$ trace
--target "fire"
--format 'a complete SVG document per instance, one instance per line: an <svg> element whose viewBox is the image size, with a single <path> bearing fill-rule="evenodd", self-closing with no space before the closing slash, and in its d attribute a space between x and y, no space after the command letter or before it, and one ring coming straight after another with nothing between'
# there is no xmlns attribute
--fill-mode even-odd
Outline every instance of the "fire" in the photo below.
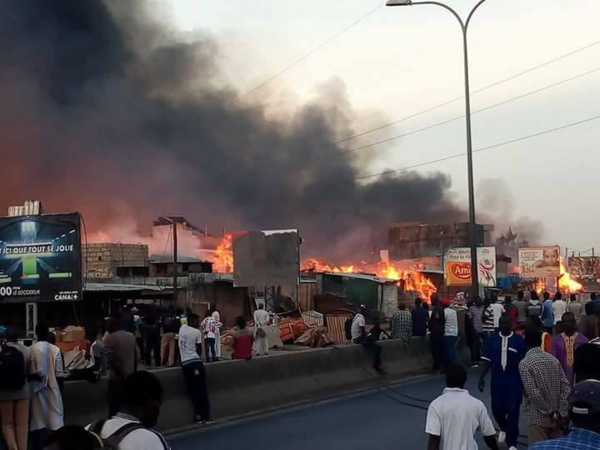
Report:
<svg viewBox="0 0 600 450"><path fill-rule="evenodd" d="M404 290L415 292L423 299L428 300L437 289L433 282L418 270L403 270L392 262L381 262L374 264L369 264L365 262L352 265L336 266L319 259L312 258L304 261L301 266L301 271L309 271L331 273L354 273L373 274L381 278L385 278L403 283Z"/></svg>
<svg viewBox="0 0 600 450"><path fill-rule="evenodd" d="M215 251L213 266L215 272L220 273L229 273L233 272L233 266L232 236L233 235L229 234L224 236L220 243L218 245Z"/></svg>
<svg viewBox="0 0 600 450"><path fill-rule="evenodd" d="M371 274L379 277L401 282L405 291L409 291L417 293L422 299L428 300L437 289L433 282L416 268L408 270L399 267L398 263L388 262L381 262L374 264L370 264L364 261L355 264L347 265L335 265L317 258L310 258L305 260L301 264L301 271L308 271L324 273L342 273ZM217 247L213 264L214 271L220 273L229 273L233 272L234 261L233 260L232 241L233 237L229 234L224 237Z"/></svg>
<svg viewBox="0 0 600 450"><path fill-rule="evenodd" d="M564 266L562 258L561 257L560 264L560 269L559 286L561 290L570 293L574 293L579 292L583 290L583 286L576 281L571 279L569 272L567 272Z"/></svg>
<svg viewBox="0 0 600 450"><path fill-rule="evenodd" d="M345 266L335 266L328 263L322 260L315 258L310 258L302 262L301 270L304 271L322 272L337 273L352 273L355 271L355 267L353 265Z"/></svg>

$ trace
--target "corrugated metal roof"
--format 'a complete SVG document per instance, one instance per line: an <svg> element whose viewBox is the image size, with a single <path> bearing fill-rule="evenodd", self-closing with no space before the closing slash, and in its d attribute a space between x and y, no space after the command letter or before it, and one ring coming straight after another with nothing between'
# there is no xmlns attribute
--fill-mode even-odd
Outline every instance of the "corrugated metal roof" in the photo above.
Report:
<svg viewBox="0 0 600 450"><path fill-rule="evenodd" d="M93 292L105 292L112 291L116 292L139 291L161 291L169 288L167 287L148 285L117 284L115 283L85 283L84 287L84 291Z"/></svg>
<svg viewBox="0 0 600 450"><path fill-rule="evenodd" d="M173 261L172 255L162 255L154 254L149 257L148 261L155 264L160 263L172 263ZM207 263L210 261L205 261L195 258L182 255L178 255L177 260L178 263Z"/></svg>
<svg viewBox="0 0 600 450"><path fill-rule="evenodd" d="M388 283L392 282L394 283L398 281L396 280L384 278L381 278L375 275L365 274L354 273L332 272L325 272L324 275L333 276L338 276L350 278L367 280L379 283Z"/></svg>

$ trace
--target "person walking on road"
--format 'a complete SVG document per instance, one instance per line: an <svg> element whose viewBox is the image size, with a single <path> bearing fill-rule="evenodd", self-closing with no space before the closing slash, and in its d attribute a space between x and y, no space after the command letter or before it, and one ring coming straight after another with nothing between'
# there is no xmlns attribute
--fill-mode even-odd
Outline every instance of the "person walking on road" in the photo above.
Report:
<svg viewBox="0 0 600 450"><path fill-rule="evenodd" d="M116 415L108 420L97 421L87 426L87 430L99 437L104 442L104 448L109 448L123 450L171 450L165 439L160 433L154 430L159 417L163 399L163 388L158 378L150 372L140 371L129 376L125 381L122 408Z"/></svg>
<svg viewBox="0 0 600 450"><path fill-rule="evenodd" d="M39 322L35 330L38 341L31 347L31 357L32 371L37 381L31 382L30 417L29 422L31 434L30 439L33 450L41 450L47 434L60 428L64 425L64 415L62 397L59 385L59 380L63 375L63 363L60 349L54 345L49 343L50 333L47 325Z"/></svg>
<svg viewBox="0 0 600 450"><path fill-rule="evenodd" d="M265 329L270 323L270 317L269 313L265 310L263 304L259 304L257 309L254 313L254 325L255 323L254 338L255 338L254 345L257 356L265 355L269 355L269 346L267 334Z"/></svg>
<svg viewBox="0 0 600 450"><path fill-rule="evenodd" d="M445 321L445 316L444 309L440 303L439 298L436 294L431 294L431 306L432 304L431 315L429 320L430 340L431 351L433 362L433 371L436 372L442 370L444 362L444 343Z"/></svg>
<svg viewBox="0 0 600 450"><path fill-rule="evenodd" d="M179 347L182 369L188 393L191 399L194 410L194 423L206 423L212 421L210 413L210 404L207 387L205 369L200 357L202 350L202 334L199 328L199 318L196 314L192 314L188 317L187 324L182 325L179 331Z"/></svg>
<svg viewBox="0 0 600 450"><path fill-rule="evenodd" d="M506 443L510 450L516 450L519 436L519 420L520 408L523 397L523 393L519 369L519 365L526 353L526 344L522 337L512 332L511 321L507 315L500 318L500 332L492 335L488 340L482 356L481 371L479 382L479 391L483 392L485 385L485 377L491 368L491 403L492 413L500 429L498 438L499 443Z"/></svg>
<svg viewBox="0 0 600 450"><path fill-rule="evenodd" d="M554 326L555 324L553 308L553 303L548 292L544 292L544 301L542 305L541 320L546 332L552 335Z"/></svg>
<svg viewBox="0 0 600 450"><path fill-rule="evenodd" d="M411 313L407 309L406 305L403 303L399 303L397 311L393 315L391 321L391 338L402 340L405 346L410 345L413 328L413 321Z"/></svg>
<svg viewBox="0 0 600 450"><path fill-rule="evenodd" d="M456 356L456 344L459 332L458 325L458 319L456 310L450 307L450 300L445 300L443 304L444 310L444 367L446 368L451 364L455 362Z"/></svg>
<svg viewBox="0 0 600 450"><path fill-rule="evenodd" d="M363 305L360 306L360 312L356 314L352 321L351 330L352 342L361 345L373 355L373 366L376 371L381 374L385 374L386 372L383 367L382 360L382 348L377 341L368 337L366 330L366 307Z"/></svg>
<svg viewBox="0 0 600 450"><path fill-rule="evenodd" d="M412 335L418 337L424 338L427 334L428 311L423 307L423 303L421 298L417 298L415 301L415 306L410 312L412 319Z"/></svg>
<svg viewBox="0 0 600 450"><path fill-rule="evenodd" d="M575 316L569 312L563 314L561 323L562 333L556 335L553 339L550 352L559 361L566 376L571 386L574 384L574 374L573 370L575 350L581 345L586 344L588 341L586 337L576 331L576 325Z"/></svg>
<svg viewBox="0 0 600 450"><path fill-rule="evenodd" d="M513 304L517 311L517 327L524 327L526 323L528 303L529 302L525 301L525 296L524 291L521 290L517 292L517 300Z"/></svg>
<svg viewBox="0 0 600 450"><path fill-rule="evenodd" d="M469 307L468 318L473 334L470 348L472 367L478 367L481 359L481 351L483 343L483 335L484 331L483 326L483 303L480 296L476 296L474 299L473 304Z"/></svg>
<svg viewBox="0 0 600 450"><path fill-rule="evenodd" d="M8 450L27 450L29 429L30 391L28 379L33 373L30 353L30 349L18 343L18 331L13 328L9 328L6 333L6 342L0 345L0 421L2 431Z"/></svg>
<svg viewBox="0 0 600 450"><path fill-rule="evenodd" d="M109 375L107 392L109 411L109 417L113 416L121 409L125 379L137 370L137 365L140 358L139 351L135 337L132 333L121 329L121 321L115 318L108 321L107 327L109 334L104 341L105 353L110 371Z"/></svg>
<svg viewBox="0 0 600 450"><path fill-rule="evenodd" d="M574 351L574 363L573 367L575 382L576 383L590 379L600 380L600 364L597 363L600 361L600 340L596 340L580 346Z"/></svg>
<svg viewBox="0 0 600 450"><path fill-rule="evenodd" d="M475 433L479 429L489 449L495 450L499 449L496 437L496 431L483 402L471 396L465 387L467 380L467 370L458 364L450 364L446 371L446 388L441 396L437 397L428 407L425 431L429 435L428 450L477 450L478 446L474 438Z"/></svg>
<svg viewBox="0 0 600 450"><path fill-rule="evenodd" d="M554 326L556 326L558 322L562 321L562 318L565 312L567 312L567 304L562 298L561 292L556 292L555 297L552 307L554 318Z"/></svg>
<svg viewBox="0 0 600 450"><path fill-rule="evenodd" d="M569 400L569 417L573 425L573 427L567 437L541 442L529 448L532 450L585 450L600 449L600 381L596 380L588 380L580 383L575 386Z"/></svg>
<svg viewBox="0 0 600 450"><path fill-rule="evenodd" d="M591 341L600 337L600 316L599 314L600 308L596 302L589 301L584 307L585 311L585 315L581 316L581 325L580 325L582 334Z"/></svg>
<svg viewBox="0 0 600 450"><path fill-rule="evenodd" d="M571 389L568 381L557 359L550 354L542 351L542 330L537 327L529 326L525 332L525 340L529 349L525 357L518 366L525 393L525 403L529 421L528 440L530 446L540 441L562 437L566 425L568 409L568 397Z"/></svg>
<svg viewBox="0 0 600 450"><path fill-rule="evenodd" d="M567 312L571 312L574 316L577 324L579 325L582 312L583 312L583 306L579 300L578 299L576 294L571 294L569 301L567 305Z"/></svg>
<svg viewBox="0 0 600 450"><path fill-rule="evenodd" d="M490 308L493 314L494 332L499 332L499 321L502 316L506 311L503 305L500 300L496 295L492 295L491 303Z"/></svg>
<svg viewBox="0 0 600 450"><path fill-rule="evenodd" d="M528 318L540 318L542 313L542 306L540 303L538 293L535 291L530 291L530 301L527 308L527 314Z"/></svg>

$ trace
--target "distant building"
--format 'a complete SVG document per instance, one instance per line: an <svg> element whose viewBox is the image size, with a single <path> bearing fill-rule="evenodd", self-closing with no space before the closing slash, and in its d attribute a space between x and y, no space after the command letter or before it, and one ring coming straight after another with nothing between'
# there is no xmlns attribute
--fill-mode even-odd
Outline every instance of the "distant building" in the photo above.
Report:
<svg viewBox="0 0 600 450"><path fill-rule="evenodd" d="M389 255L390 260L400 260L420 258L443 255L447 249L455 247L469 247L468 223L436 224L404 223L394 223L388 225L388 233ZM492 225L477 225L478 246L491 245L491 234L494 229Z"/></svg>

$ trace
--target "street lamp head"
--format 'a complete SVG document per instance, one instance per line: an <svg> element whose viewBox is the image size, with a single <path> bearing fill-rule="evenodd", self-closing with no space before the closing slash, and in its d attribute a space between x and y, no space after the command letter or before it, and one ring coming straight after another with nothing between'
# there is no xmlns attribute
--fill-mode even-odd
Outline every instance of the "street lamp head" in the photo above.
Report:
<svg viewBox="0 0 600 450"><path fill-rule="evenodd" d="M412 0L389 0L386 2L386 6L411 6L412 4Z"/></svg>

